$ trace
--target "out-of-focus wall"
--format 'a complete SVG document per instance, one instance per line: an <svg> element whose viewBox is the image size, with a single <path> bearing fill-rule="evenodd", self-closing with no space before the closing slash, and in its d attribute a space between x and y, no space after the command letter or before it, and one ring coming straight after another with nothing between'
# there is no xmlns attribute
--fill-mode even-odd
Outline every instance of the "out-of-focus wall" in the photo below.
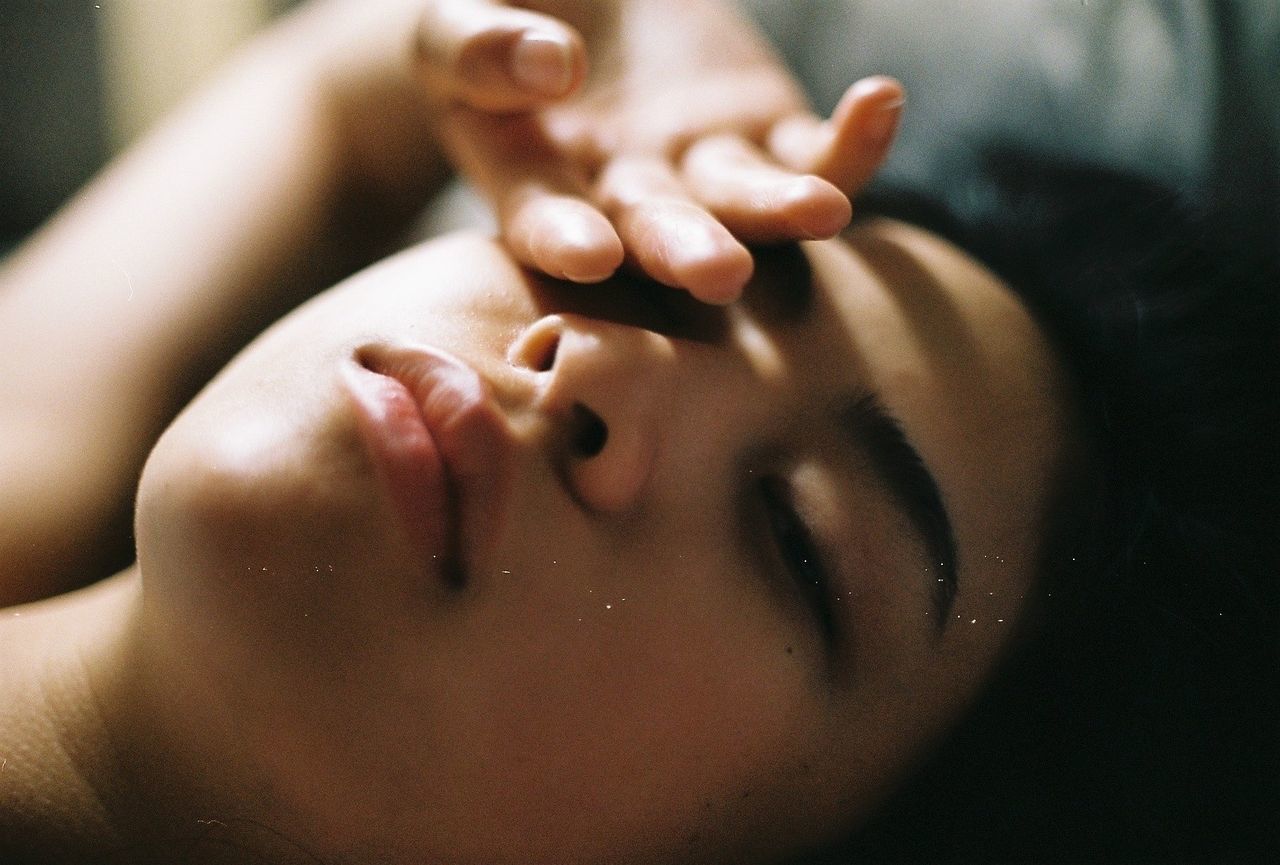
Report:
<svg viewBox="0 0 1280 865"><path fill-rule="evenodd" d="M141 134L179 100L239 42L272 17L300 0L0 0L0 255L22 239L92 175L113 154Z"/></svg>
<svg viewBox="0 0 1280 865"><path fill-rule="evenodd" d="M106 155L98 50L92 4L77 0L3 0L0 4L0 252L44 218L47 212L88 177Z"/></svg>
<svg viewBox="0 0 1280 865"><path fill-rule="evenodd" d="M99 16L98 35L102 59L108 142L116 148L128 143L157 120L222 60L232 48L261 25L270 12L271 0L101 0L93 5Z"/></svg>

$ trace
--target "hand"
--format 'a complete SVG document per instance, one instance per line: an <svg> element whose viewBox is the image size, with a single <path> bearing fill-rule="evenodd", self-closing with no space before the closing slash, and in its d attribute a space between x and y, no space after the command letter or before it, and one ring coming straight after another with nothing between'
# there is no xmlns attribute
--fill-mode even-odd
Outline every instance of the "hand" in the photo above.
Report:
<svg viewBox="0 0 1280 865"><path fill-rule="evenodd" d="M383 233L409 221L441 179L440 144L494 205L505 240L521 262L555 276L588 283L606 278L626 259L661 282L687 289L703 301L728 302L737 297L753 266L744 245L833 235L849 220L849 200L879 168L895 132L903 99L900 85L888 78L869 78L852 86L827 122L812 115L791 78L754 30L723 0L533 0L520 9L492 0L320 0L301 9L290 31L323 80L322 97L331 107L345 222Z"/></svg>
<svg viewBox="0 0 1280 865"><path fill-rule="evenodd" d="M451 158L494 204L505 239L519 260L555 276L587 283L604 279L626 259L660 282L686 289L704 302L734 301L750 276L753 262L743 244L834 236L849 221L850 201L881 164L896 130L903 98L901 86L889 78L869 78L852 86L826 123L811 114L787 72L749 26L719 0L614 0L543 0L521 10L484 0L442 0L427 6L420 31L419 76L436 100L451 105L442 127ZM585 75L589 47L594 69Z"/></svg>

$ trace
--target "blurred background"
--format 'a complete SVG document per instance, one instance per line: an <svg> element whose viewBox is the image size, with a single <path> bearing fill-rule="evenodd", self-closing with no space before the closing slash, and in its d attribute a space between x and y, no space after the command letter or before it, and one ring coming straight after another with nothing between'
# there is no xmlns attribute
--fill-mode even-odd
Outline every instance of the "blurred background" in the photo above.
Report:
<svg viewBox="0 0 1280 865"><path fill-rule="evenodd" d="M2 0L0 14L0 254L6 253L108 160L176 102L238 42L298 0Z"/></svg>

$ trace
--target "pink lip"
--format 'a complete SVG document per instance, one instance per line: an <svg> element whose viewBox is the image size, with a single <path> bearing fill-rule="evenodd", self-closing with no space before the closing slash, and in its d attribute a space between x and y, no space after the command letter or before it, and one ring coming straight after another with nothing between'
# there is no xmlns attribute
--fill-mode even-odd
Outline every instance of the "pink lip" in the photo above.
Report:
<svg viewBox="0 0 1280 865"><path fill-rule="evenodd" d="M513 447L505 417L495 403L487 385L475 371L451 355L434 349L407 345L373 345L359 349L343 371L344 384L355 405L359 429L409 533L448 583L461 587L478 553L495 539L500 531L511 474Z"/></svg>

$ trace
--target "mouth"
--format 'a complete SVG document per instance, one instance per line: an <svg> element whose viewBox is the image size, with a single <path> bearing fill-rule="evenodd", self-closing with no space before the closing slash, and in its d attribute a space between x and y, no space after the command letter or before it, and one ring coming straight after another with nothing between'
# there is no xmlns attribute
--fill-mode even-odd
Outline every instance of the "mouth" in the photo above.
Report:
<svg viewBox="0 0 1280 865"><path fill-rule="evenodd" d="M464 588L480 554L496 540L500 531L512 474L513 445L506 419L479 373L448 353L422 346L373 344L358 349L342 371L343 384L355 407L359 431L410 539L433 571L452 589Z"/></svg>

